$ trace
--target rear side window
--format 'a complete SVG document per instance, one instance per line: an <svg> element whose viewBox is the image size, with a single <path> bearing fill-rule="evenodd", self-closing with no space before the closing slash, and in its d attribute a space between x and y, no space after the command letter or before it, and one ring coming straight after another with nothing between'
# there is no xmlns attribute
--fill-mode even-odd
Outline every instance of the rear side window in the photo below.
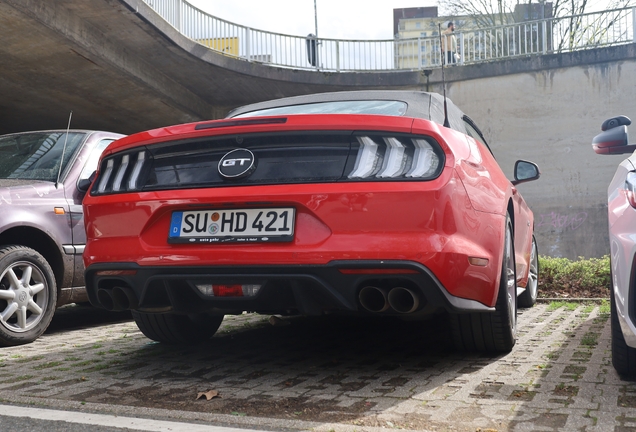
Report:
<svg viewBox="0 0 636 432"><path fill-rule="evenodd" d="M258 110L238 115L234 118L277 115L300 114L367 114L397 116L404 116L407 108L407 104L401 101L379 100L367 100L363 101L337 101L306 104L278 107Z"/></svg>

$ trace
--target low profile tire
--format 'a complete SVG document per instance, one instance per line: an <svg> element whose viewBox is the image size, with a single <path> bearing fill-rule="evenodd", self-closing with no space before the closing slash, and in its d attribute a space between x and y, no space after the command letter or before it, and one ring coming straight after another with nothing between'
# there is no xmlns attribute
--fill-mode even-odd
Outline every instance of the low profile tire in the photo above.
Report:
<svg viewBox="0 0 636 432"><path fill-rule="evenodd" d="M224 315L198 314L181 315L177 314L154 314L132 311L132 315L141 332L147 337L155 341L172 344L193 344L205 341L212 337L218 329L223 319Z"/></svg>
<svg viewBox="0 0 636 432"><path fill-rule="evenodd" d="M495 312L483 313L451 314L450 323L454 344L457 349L463 351L474 351L498 353L510 352L516 343L517 321L517 309L516 278L512 224L509 215L506 220L506 229L504 241L504 249L501 274Z"/></svg>
<svg viewBox="0 0 636 432"><path fill-rule="evenodd" d="M536 303L538 292L538 278L539 274L538 251L536 240L533 235L532 240L532 247L529 268L528 282L527 283L526 289L518 298L518 306L522 308L530 308Z"/></svg>
<svg viewBox="0 0 636 432"><path fill-rule="evenodd" d="M612 361L614 368L623 380L632 381L636 381L636 349L628 346L624 338L620 325L616 307L613 286L610 290L611 304L611 308L610 312L611 318L611 335Z"/></svg>
<svg viewBox="0 0 636 432"><path fill-rule="evenodd" d="M51 322L55 309L57 298L57 291L55 279L52 269L44 257L31 248L15 245L0 247L0 346L14 346L32 342L45 332Z"/></svg>

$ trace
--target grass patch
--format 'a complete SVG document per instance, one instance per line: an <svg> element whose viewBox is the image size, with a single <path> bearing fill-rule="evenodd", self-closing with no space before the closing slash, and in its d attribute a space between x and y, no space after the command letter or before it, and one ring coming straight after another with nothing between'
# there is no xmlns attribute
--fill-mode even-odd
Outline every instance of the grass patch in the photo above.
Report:
<svg viewBox="0 0 636 432"><path fill-rule="evenodd" d="M599 335L597 333L589 332L585 334L581 340L580 345L592 347L595 347L598 343L598 339Z"/></svg>
<svg viewBox="0 0 636 432"><path fill-rule="evenodd" d="M599 313L602 315L608 316L610 313L610 304L609 300L605 299L603 299L600 306L599 307Z"/></svg>
<svg viewBox="0 0 636 432"><path fill-rule="evenodd" d="M34 377L33 375L21 375L23 376L18 376L13 379L16 381L25 381L30 379Z"/></svg>
<svg viewBox="0 0 636 432"><path fill-rule="evenodd" d="M545 256L539 256L540 277L539 282L539 296L544 297L599 298L608 298L611 280L610 273L610 259L608 255L599 258L592 258L586 259L582 257L575 261L564 258L556 258Z"/></svg>
<svg viewBox="0 0 636 432"><path fill-rule="evenodd" d="M107 369L111 366L104 364L100 365L97 365L93 367L81 370L83 371L81 372L93 372L100 371L106 369Z"/></svg>
<svg viewBox="0 0 636 432"><path fill-rule="evenodd" d="M41 370L50 368L58 366L63 363L59 361L52 361L34 367L33 369L36 370Z"/></svg>
<svg viewBox="0 0 636 432"><path fill-rule="evenodd" d="M98 363L102 361L101 359L92 359L90 360L86 360L81 362L75 363L72 365L78 367L87 366L93 364Z"/></svg>
<svg viewBox="0 0 636 432"><path fill-rule="evenodd" d="M593 304L588 304L584 306L583 311L584 313L588 314L592 312L595 307L595 305Z"/></svg>
<svg viewBox="0 0 636 432"><path fill-rule="evenodd" d="M20 359L15 361L18 363L25 363L40 360L44 359L44 357L43 355L39 355L37 356L22 358L22 356L16 357L14 357Z"/></svg>
<svg viewBox="0 0 636 432"><path fill-rule="evenodd" d="M563 301L552 301L548 306L548 311L553 311L561 308L565 308L566 310L571 311L576 310L579 305L579 303Z"/></svg>

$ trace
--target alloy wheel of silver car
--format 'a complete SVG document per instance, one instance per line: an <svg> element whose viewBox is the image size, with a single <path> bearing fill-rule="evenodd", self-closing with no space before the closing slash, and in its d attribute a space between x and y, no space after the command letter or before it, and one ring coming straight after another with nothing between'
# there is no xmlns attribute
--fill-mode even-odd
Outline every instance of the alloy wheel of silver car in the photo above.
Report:
<svg viewBox="0 0 636 432"><path fill-rule="evenodd" d="M16 262L4 270L0 278L0 299L6 303L6 307L0 313L0 323L11 331L18 332L24 332L32 328L41 321L44 309L48 301L48 293L47 284L43 274L39 268L28 262Z"/></svg>
<svg viewBox="0 0 636 432"><path fill-rule="evenodd" d="M52 271L45 259L38 253L32 249L21 246L7 246L0 249L0 345L16 345L30 342L34 340L45 331L49 324L53 314L56 300L55 283Z"/></svg>

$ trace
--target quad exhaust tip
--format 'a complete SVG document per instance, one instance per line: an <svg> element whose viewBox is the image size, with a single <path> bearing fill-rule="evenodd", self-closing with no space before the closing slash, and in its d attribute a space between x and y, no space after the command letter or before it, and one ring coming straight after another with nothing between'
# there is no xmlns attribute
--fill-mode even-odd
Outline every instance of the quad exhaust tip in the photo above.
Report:
<svg viewBox="0 0 636 432"><path fill-rule="evenodd" d="M98 289L97 294L98 301L106 310L113 311L123 311L138 308L138 300L134 292L130 288L117 286L111 289Z"/></svg>
<svg viewBox="0 0 636 432"><path fill-rule="evenodd" d="M366 286L361 289L359 296L359 300L361 305L367 310L372 312L379 313L384 312L389 309L389 305L386 290L377 287L371 286Z"/></svg>
<svg viewBox="0 0 636 432"><path fill-rule="evenodd" d="M394 287L390 289L386 289L373 286L364 286L359 293L359 300L362 307L367 310L374 313L381 313L392 309L396 312L403 314L411 313L417 310L420 304L419 295L414 291L410 289L402 287Z"/></svg>
<svg viewBox="0 0 636 432"><path fill-rule="evenodd" d="M388 298L388 302L391 308L400 313L406 314L414 312L419 306L419 299L416 293L408 288L400 287L395 287L389 291Z"/></svg>

